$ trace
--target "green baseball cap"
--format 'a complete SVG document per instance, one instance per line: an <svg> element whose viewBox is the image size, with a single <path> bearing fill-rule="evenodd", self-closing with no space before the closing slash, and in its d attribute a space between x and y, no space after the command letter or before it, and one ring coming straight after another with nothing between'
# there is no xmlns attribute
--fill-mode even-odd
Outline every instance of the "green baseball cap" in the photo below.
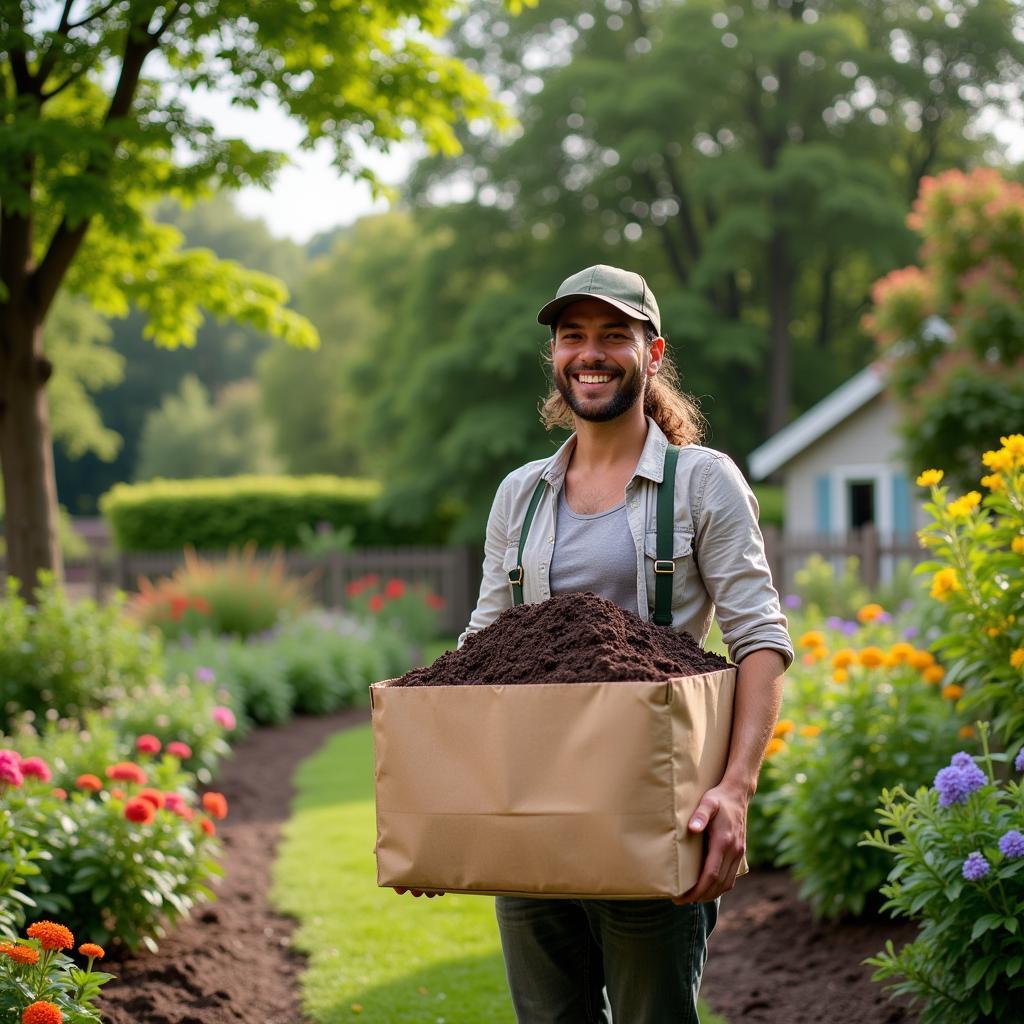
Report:
<svg viewBox="0 0 1024 1024"><path fill-rule="evenodd" d="M605 265L595 265L579 272L564 280L559 287L554 298L539 311L537 319L540 324L549 325L554 323L562 309L575 302L589 298L601 299L633 318L650 321L660 336L660 314L656 300L648 284L640 274Z"/></svg>

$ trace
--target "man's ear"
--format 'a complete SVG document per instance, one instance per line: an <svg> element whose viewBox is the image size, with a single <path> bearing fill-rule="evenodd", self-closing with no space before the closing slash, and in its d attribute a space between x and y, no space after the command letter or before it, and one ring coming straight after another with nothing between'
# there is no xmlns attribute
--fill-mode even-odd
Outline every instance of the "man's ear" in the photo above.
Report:
<svg viewBox="0 0 1024 1024"><path fill-rule="evenodd" d="M659 336L651 342L649 349L649 360L647 370L647 374L652 377L658 372L664 355L665 347L665 339Z"/></svg>

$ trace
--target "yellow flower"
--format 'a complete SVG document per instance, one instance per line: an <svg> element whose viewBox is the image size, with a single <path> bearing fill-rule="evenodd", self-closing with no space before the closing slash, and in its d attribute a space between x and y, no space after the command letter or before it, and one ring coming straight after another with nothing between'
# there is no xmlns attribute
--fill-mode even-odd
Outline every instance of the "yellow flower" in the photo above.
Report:
<svg viewBox="0 0 1024 1024"><path fill-rule="evenodd" d="M949 568L944 568L937 571L933 578L930 592L930 596L940 601L945 601L949 594L963 589L962 588L955 569Z"/></svg>
<svg viewBox="0 0 1024 1024"><path fill-rule="evenodd" d="M858 655L859 664L869 668L878 667L885 663L885 653L880 648L873 646L863 648Z"/></svg>
<svg viewBox="0 0 1024 1024"><path fill-rule="evenodd" d="M975 730L973 726L969 725L962 726L958 732L959 739L972 739L975 735Z"/></svg>
<svg viewBox="0 0 1024 1024"><path fill-rule="evenodd" d="M890 647L889 653L895 664L908 662L914 651L913 646L906 642L902 641L894 644Z"/></svg>
<svg viewBox="0 0 1024 1024"><path fill-rule="evenodd" d="M820 726L814 725L805 725L799 728L799 734L804 737L813 738L819 735L822 731Z"/></svg>
<svg viewBox="0 0 1024 1024"><path fill-rule="evenodd" d="M947 512L952 516L956 518L966 517L980 504L981 496L979 492L975 491L974 490L947 504Z"/></svg>
<svg viewBox="0 0 1024 1024"><path fill-rule="evenodd" d="M1019 466L1024 465L1024 434L1017 433L1006 436L1001 436L1000 440L1003 446L1003 450L1008 453L1012 459L1015 466Z"/></svg>
<svg viewBox="0 0 1024 1024"><path fill-rule="evenodd" d="M982 462L988 468L996 472L1007 472L1013 468L1014 456L1010 450L1005 449L985 451L982 456Z"/></svg>
<svg viewBox="0 0 1024 1024"><path fill-rule="evenodd" d="M1001 633L1000 628L995 626L991 626L986 629L987 635L991 638L997 638Z"/></svg>
<svg viewBox="0 0 1024 1024"><path fill-rule="evenodd" d="M849 648L845 648L836 652L832 658L832 667L838 669L845 668L856 661L856 652Z"/></svg>
<svg viewBox="0 0 1024 1024"><path fill-rule="evenodd" d="M819 631L809 631L802 635L799 640L800 646L808 648L815 648L825 645L825 636Z"/></svg>
<svg viewBox="0 0 1024 1024"><path fill-rule="evenodd" d="M1005 485L1002 477L998 474L990 474L982 477L980 481L982 485L994 492L1005 489Z"/></svg>
<svg viewBox="0 0 1024 1024"><path fill-rule="evenodd" d="M874 621L884 614L884 610L881 605L874 603L869 603L861 607L857 613L857 618L863 625Z"/></svg>
<svg viewBox="0 0 1024 1024"><path fill-rule="evenodd" d="M834 670L832 678L837 683L844 683L848 681L849 674L846 668L838 668Z"/></svg>
<svg viewBox="0 0 1024 1024"><path fill-rule="evenodd" d="M1010 663L1013 668L1021 668L1024 664L1024 648L1017 648L1010 654Z"/></svg>
<svg viewBox="0 0 1024 1024"><path fill-rule="evenodd" d="M810 652L819 660L823 660L829 656L829 648L823 645L815 648Z"/></svg>
<svg viewBox="0 0 1024 1024"><path fill-rule="evenodd" d="M941 690L941 695L945 698L955 701L960 699L964 692L962 687L956 684L949 684Z"/></svg>
<svg viewBox="0 0 1024 1024"><path fill-rule="evenodd" d="M909 659L909 664L916 669L923 670L935 663L935 659L931 652L924 650L915 650Z"/></svg>
<svg viewBox="0 0 1024 1024"><path fill-rule="evenodd" d="M781 738L775 737L770 740L767 746L765 754L766 757L771 757L786 750L788 745Z"/></svg>
<svg viewBox="0 0 1024 1024"><path fill-rule="evenodd" d="M944 474L943 470L933 469L926 469L915 479L918 486L926 487L936 485L940 483Z"/></svg>
<svg viewBox="0 0 1024 1024"><path fill-rule="evenodd" d="M1024 536L1019 535L1014 537L1011 543L1011 548L1014 553L1019 554L1024 554Z"/></svg>
<svg viewBox="0 0 1024 1024"><path fill-rule="evenodd" d="M791 719L780 719L775 726L773 732L773 737L780 737L794 730L795 724Z"/></svg>
<svg viewBox="0 0 1024 1024"><path fill-rule="evenodd" d="M926 683L933 684L940 682L945 675L945 671L943 667L937 664L933 664L922 670L922 678Z"/></svg>

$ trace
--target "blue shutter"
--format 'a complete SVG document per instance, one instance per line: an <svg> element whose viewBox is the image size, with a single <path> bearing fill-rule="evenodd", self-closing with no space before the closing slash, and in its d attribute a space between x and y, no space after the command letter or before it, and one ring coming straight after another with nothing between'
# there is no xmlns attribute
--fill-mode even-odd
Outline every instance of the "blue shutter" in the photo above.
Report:
<svg viewBox="0 0 1024 1024"><path fill-rule="evenodd" d="M909 537L912 532L912 521L909 484L906 476L902 474L894 474L892 481L893 507L893 527L895 535L899 537Z"/></svg>
<svg viewBox="0 0 1024 1024"><path fill-rule="evenodd" d="M831 481L828 475L816 477L816 520L818 533L827 534L831 532Z"/></svg>

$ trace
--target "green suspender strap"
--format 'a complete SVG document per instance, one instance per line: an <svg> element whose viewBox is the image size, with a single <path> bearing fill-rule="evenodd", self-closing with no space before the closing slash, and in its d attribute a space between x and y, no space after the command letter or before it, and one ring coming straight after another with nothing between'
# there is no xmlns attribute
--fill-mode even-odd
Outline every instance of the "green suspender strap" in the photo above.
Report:
<svg viewBox="0 0 1024 1024"><path fill-rule="evenodd" d="M663 479L658 486L656 511L657 517L655 576L655 606L653 620L656 625L672 626L672 586L675 567L673 557L674 497L677 461L679 453L679 446L668 445L665 453Z"/></svg>
<svg viewBox="0 0 1024 1024"><path fill-rule="evenodd" d="M530 501L521 529L518 550L517 567L509 572L509 580L512 590L513 601L516 606L523 604L523 556L526 539L538 505L547 485L543 476L538 482Z"/></svg>

